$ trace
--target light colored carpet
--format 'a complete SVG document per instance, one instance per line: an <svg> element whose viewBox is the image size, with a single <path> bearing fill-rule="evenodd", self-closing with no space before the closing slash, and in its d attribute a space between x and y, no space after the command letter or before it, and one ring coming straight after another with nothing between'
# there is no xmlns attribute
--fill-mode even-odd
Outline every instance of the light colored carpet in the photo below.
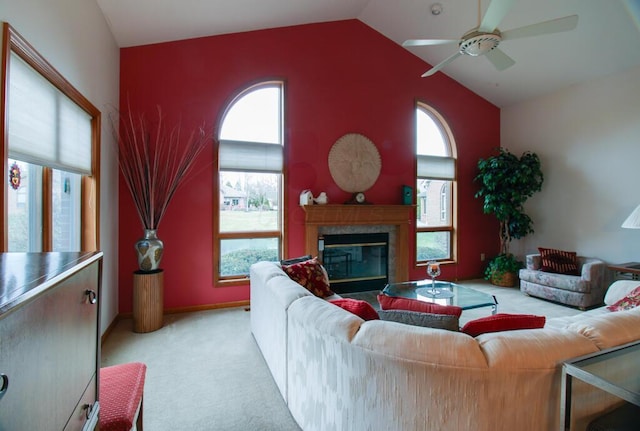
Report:
<svg viewBox="0 0 640 431"><path fill-rule="evenodd" d="M148 366L144 396L144 427L146 431L174 431L178 430L201 431L299 431L300 429L291 416L269 372L250 331L250 314L241 307L170 315L165 316L164 326L157 331L144 334L133 333L131 319L120 320L107 338L102 348L102 366L134 361L144 362ZM499 303L498 312L539 314L551 317L578 314L579 310L525 296L516 288L504 288L493 286L482 280L473 280L460 283L496 296ZM490 315L491 309L487 307L463 312L460 325L471 319Z"/></svg>
<svg viewBox="0 0 640 431"><path fill-rule="evenodd" d="M269 372L250 331L249 322L249 313L242 308L225 309L167 315L162 328L154 332L143 334L133 333L131 319L122 319L107 338L102 349L102 366L134 361L147 363L147 371L144 394L144 431L246 431L253 430L276 431L299 431L300 429L291 416Z"/></svg>

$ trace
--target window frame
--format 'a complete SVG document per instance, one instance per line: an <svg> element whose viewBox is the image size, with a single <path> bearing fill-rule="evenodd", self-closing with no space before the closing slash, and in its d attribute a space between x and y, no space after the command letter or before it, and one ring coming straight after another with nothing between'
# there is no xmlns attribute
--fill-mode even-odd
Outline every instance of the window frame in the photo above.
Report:
<svg viewBox="0 0 640 431"><path fill-rule="evenodd" d="M279 230L246 231L238 232L221 232L219 213L222 206L220 184L220 168L219 151L215 151L214 194L214 205L215 226L213 246L213 269L214 285L218 287L228 287L246 285L249 275L243 276L239 275L227 276L220 275L221 251L221 241L227 239L278 238L279 260L287 253L286 237L287 223L286 209L288 205L288 200L285 193L287 156L285 135L286 113L285 105L286 87L285 81L281 79L269 79L255 82L244 87L238 91L225 104L219 119L219 125L218 134L222 131L222 124L228 113L237 101L254 91L267 87L278 87L280 91L280 135L283 162L278 187L279 202L278 217ZM218 135L218 142L224 140ZM247 172L261 173L260 170Z"/></svg>
<svg viewBox="0 0 640 431"><path fill-rule="evenodd" d="M100 146L101 112L73 86L13 28L5 22L3 28L1 74L2 82L0 88L0 129L2 133L3 144L0 148L3 164L2 171L5 179L9 178L8 157L9 139L6 127L9 119L8 106L9 73L8 71L10 56L12 52L18 56L91 117L91 175L83 175L81 181L80 250L85 251L94 251L100 248L99 216L100 210ZM42 251L47 252L53 250L53 223L51 195L52 191L52 168L42 166L42 214L43 218ZM0 221L4 229L0 235L0 251L8 251L7 183L0 187L2 206L0 213Z"/></svg>
<svg viewBox="0 0 640 431"><path fill-rule="evenodd" d="M418 204L415 213L416 221L415 225L416 229L414 238L415 242L415 264L417 267L426 266L427 262L435 260L441 263L453 263L457 262L457 244L458 240L457 235L457 149L453 134L447 122L444 118L435 108L424 102L420 101L416 101L414 112L414 117L415 125L414 152L416 159L416 168L415 183L421 179L427 180L431 179L444 180L439 178L418 175L418 161L419 157L418 148L418 136L417 132L418 112L420 110L430 117L433 122L439 129L442 135L444 142L448 147L448 157L453 158L453 179L448 180L450 185L450 190L446 194L450 201L451 212L449 225L444 226L422 227L418 226L418 211L420 207ZM450 257L443 259L436 259L418 260L418 234L426 232L449 232L449 243ZM438 200L442 203L443 195L443 189L447 189L444 183L438 191ZM442 211L439 211L439 219L443 221Z"/></svg>

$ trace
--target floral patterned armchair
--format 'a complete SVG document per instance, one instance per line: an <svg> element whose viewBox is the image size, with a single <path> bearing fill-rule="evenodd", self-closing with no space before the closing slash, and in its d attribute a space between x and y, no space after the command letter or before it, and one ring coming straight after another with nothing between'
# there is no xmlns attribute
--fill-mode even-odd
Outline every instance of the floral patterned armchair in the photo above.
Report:
<svg viewBox="0 0 640 431"><path fill-rule="evenodd" d="M578 271L579 275L572 275L541 271L541 254L531 254L526 256L526 268L520 270L519 274L520 280L520 288L522 292L529 295L572 306L577 307L583 310L589 307L601 305L607 289L611 282L611 274L604 261L591 257L577 256Z"/></svg>

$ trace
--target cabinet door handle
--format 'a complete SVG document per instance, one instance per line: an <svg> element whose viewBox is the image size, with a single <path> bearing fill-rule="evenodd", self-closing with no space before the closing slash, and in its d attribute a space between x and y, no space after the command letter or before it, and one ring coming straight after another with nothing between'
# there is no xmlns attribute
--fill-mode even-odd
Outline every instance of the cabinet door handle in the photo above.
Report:
<svg viewBox="0 0 640 431"><path fill-rule="evenodd" d="M1 384L0 389L0 399L2 398L8 389L9 384L9 380L8 376L2 373L0 373L0 380Z"/></svg>
<svg viewBox="0 0 640 431"><path fill-rule="evenodd" d="M86 289L88 290L85 290L85 294L88 296L90 304L96 304L97 302L97 296L96 292L90 289Z"/></svg>

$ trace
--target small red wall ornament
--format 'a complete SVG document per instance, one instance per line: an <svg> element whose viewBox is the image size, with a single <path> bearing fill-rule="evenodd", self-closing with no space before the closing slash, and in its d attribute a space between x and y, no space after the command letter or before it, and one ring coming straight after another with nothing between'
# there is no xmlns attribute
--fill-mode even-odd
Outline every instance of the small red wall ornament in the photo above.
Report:
<svg viewBox="0 0 640 431"><path fill-rule="evenodd" d="M11 187L15 190L16 190L20 187L21 183L21 171L19 166L16 161L11 165L10 170L10 181Z"/></svg>

